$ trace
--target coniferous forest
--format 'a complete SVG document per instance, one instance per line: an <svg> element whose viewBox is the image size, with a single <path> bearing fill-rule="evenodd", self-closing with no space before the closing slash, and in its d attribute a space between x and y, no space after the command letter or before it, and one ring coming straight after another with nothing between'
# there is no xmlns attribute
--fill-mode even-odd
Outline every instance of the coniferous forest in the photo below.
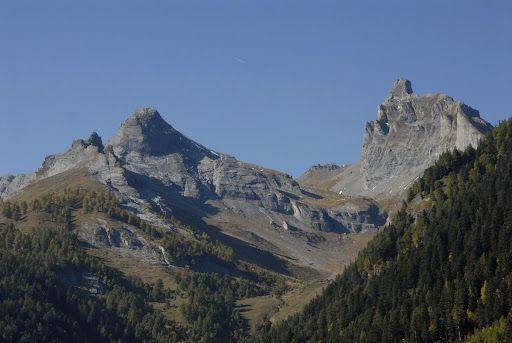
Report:
<svg viewBox="0 0 512 343"><path fill-rule="evenodd" d="M285 342L401 342L467 341L474 342L512 342L511 326L512 314L512 120L503 123L482 140L477 150L470 148L463 152L456 151L444 154L435 165L428 169L409 191L408 201L394 218L392 224L384 228L359 255L355 263L350 266L316 299L309 304L301 314L276 325L262 336L267 340ZM418 204L425 204L427 209L417 210Z"/></svg>
<svg viewBox="0 0 512 343"><path fill-rule="evenodd" d="M239 340L245 337L246 323L235 309L235 301L242 296L255 296L267 292L275 281L267 275L254 275L258 282L245 281L214 273L195 273L191 271L184 275L175 275L180 291L186 295L187 300L180 309L188 325L179 324L150 307L151 302L166 302L176 294L163 287L161 280L153 284L145 283L138 278L127 278L117 270L109 267L101 260L88 254L74 232L74 216L78 213L102 213L113 219L133 225L149 236L159 239L176 262L193 268L195 259L208 259L227 266L235 266L237 261L232 249L202 234L196 239L188 239L155 227L133 215L120 207L116 198L110 194L79 189L73 190L67 189L61 194L49 194L30 201L14 201L0 202L0 214L11 222L0 224L0 341L13 342L137 342L228 341ZM47 215L46 223L32 228L29 233L23 232L16 227L27 215L35 213Z"/></svg>
<svg viewBox="0 0 512 343"><path fill-rule="evenodd" d="M183 331L176 325L167 321L160 315L152 311L146 302L151 300L155 293L150 285L122 278L119 274L83 252L72 235L63 229L41 229L31 236L21 233L12 226L0 227L0 333L2 341L15 342L57 341L66 342L93 341L175 341L184 336ZM84 273L96 276L103 289L101 297L92 296L76 282Z"/></svg>
<svg viewBox="0 0 512 343"><path fill-rule="evenodd" d="M235 301L239 296L264 294L261 288L213 275L199 274L177 278L181 288L189 292L189 303L183 306L184 317L193 325L188 329L167 319L147 305L148 301L170 296L161 287L126 278L83 251L72 232L72 210L104 212L112 218L137 226L147 234L162 240L173 254L184 261L204 254L230 265L237 261L230 249L206 238L190 242L162 232L120 208L114 196L79 190L67 190L62 196L50 195L29 202L1 202L2 215L16 222L32 211L41 211L51 215L52 227L42 227L29 234L22 233L12 224L1 224L0 229L0 332L4 341L182 341L190 339L217 341L247 340L285 342L361 342L508 341L512 339L512 120L503 123L483 139L476 150L470 147L463 152L455 151L443 154L410 189L407 200L388 226L377 235L346 270L299 314L273 325L262 325L254 338L246 337L243 320L235 309ZM91 285L81 285L76 281L90 274L101 287L101 296L95 296L84 290Z"/></svg>
<svg viewBox="0 0 512 343"><path fill-rule="evenodd" d="M216 1L2 1L0 8L0 129L0 343L423 343L512 343L512 116L509 96L512 92L512 0L470 1Z"/></svg>
<svg viewBox="0 0 512 343"><path fill-rule="evenodd" d="M482 140L478 148L446 153L413 184L403 205L390 224L382 229L347 269L299 314L273 325L260 325L255 337L247 337L245 324L235 307L235 300L242 296L256 296L267 291L260 285L245 283L212 274L193 274L176 277L180 287L190 295L182 310L189 327L170 321L148 305L149 301L165 299L171 295L159 285L146 284L136 279L128 279L84 252L73 233L72 211L107 213L109 217L134 225L148 235L160 239L182 264L205 255L227 265L237 264L237 258L229 248L204 236L198 240L184 240L150 225L122 209L112 195L79 190L67 190L60 196L54 194L27 202L2 202L0 208L3 216L16 223L30 211L50 214L52 226L38 228L30 234L22 233L12 224L0 224L0 332L3 341L174 341L201 340L205 341L358 342L512 341L512 120L503 123ZM81 284L85 275L97 285Z"/></svg>

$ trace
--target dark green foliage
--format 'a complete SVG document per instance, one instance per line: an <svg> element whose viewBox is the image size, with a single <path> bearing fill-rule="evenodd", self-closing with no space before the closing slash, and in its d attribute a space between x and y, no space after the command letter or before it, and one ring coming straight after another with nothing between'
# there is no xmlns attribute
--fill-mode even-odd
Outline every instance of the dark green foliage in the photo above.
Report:
<svg viewBox="0 0 512 343"><path fill-rule="evenodd" d="M1 225L0 233L0 340L11 342L44 342L48 341L61 342L95 341L99 342L116 341L176 341L183 337L183 330L150 309L146 303L150 298L151 286L123 279L114 271L106 267L96 259L85 254L78 246L72 234L62 229L41 229L32 235L24 235L11 225Z"/></svg>
<svg viewBox="0 0 512 343"><path fill-rule="evenodd" d="M506 341L512 341L510 319L512 315L512 121L506 121L483 139L477 150L469 148L463 153L455 152L444 154L436 165L426 171L424 176L417 182L409 198L419 193L430 201L430 208L413 219L404 207L395 217L392 224L382 230L347 270L301 313L262 334L262 340L286 342L320 341L339 342L459 341L479 329L491 327L482 334L499 335ZM499 329L493 329L501 318Z"/></svg>
<svg viewBox="0 0 512 343"><path fill-rule="evenodd" d="M236 264L237 260L233 249L217 241L212 239L205 233L195 237L195 239L187 239L177 234L166 234L162 244L173 259L177 262L190 265L194 267L200 257L217 260L217 262L232 265Z"/></svg>
<svg viewBox="0 0 512 343"><path fill-rule="evenodd" d="M29 202L0 202L0 213L16 222L24 219L28 212L43 213L49 217L51 229L36 228L33 235L24 235L11 224L0 226L0 341L151 341L238 341L245 337L246 326L235 306L235 301L243 297L250 297L268 293L276 280L271 275L245 270L244 265L240 265L232 249L209 237L206 233L198 234L193 231L190 237L155 227L122 208L115 197L109 193L67 189L61 193L49 194ZM187 301L181 309L191 327L183 328L149 308L149 301L166 302L173 294L164 287L161 279L151 286L137 279L126 280L95 258L89 256L81 248L73 233L73 216L80 211L84 213L102 212L112 218L137 227L165 247L171 258L176 262L191 266L207 259L239 271L255 281L244 280L213 273L197 273L190 271L177 277L181 291L187 295ZM177 221L172 220L175 227L182 225Z"/></svg>
<svg viewBox="0 0 512 343"><path fill-rule="evenodd" d="M246 281L238 280L212 273L196 273L178 278L179 287L188 294L188 300L182 307L182 311L185 317L191 324L191 333L190 340L195 341L217 342L238 341L243 337L246 330L246 323L241 317L239 312L235 310L235 301L240 298L246 296L254 296L263 294L262 289L256 285Z"/></svg>
<svg viewBox="0 0 512 343"><path fill-rule="evenodd" d="M234 264L238 261L233 249L211 238L205 233L195 235L194 238L186 238L179 234L156 227L141 219L134 214L122 208L115 196L109 192L96 192L83 189L67 189L60 193L52 193L33 200L28 205L26 202L0 201L0 212L6 217L18 221L26 214L28 208L34 212L43 212L50 214L52 223L57 227L71 227L72 211L80 210L86 213L101 212L116 220L135 226L154 239L160 240L174 261L183 264L194 264L197 258L204 257L217 260L222 263ZM173 218L169 218L176 227L182 227L181 223Z"/></svg>
<svg viewBox="0 0 512 343"><path fill-rule="evenodd" d="M412 200L415 195L420 194L424 197L424 196L428 195L443 184L442 179L449 175L458 173L462 169L467 168L474 160L476 156L476 151L472 146L468 146L464 152L462 153L455 149L451 152L446 152L442 154L436 162L435 165L426 169L423 176L410 187L408 191L408 201Z"/></svg>
<svg viewBox="0 0 512 343"><path fill-rule="evenodd" d="M511 331L510 322L504 318L501 318L500 320L489 326L482 329L476 330L474 334L468 337L466 340L467 343L483 343L506 342L510 342L511 338L510 331Z"/></svg>
<svg viewBox="0 0 512 343"><path fill-rule="evenodd" d="M22 204L7 202L2 202L0 199L0 213L4 216L10 219L12 219L16 221L21 219L23 214L25 214L27 209L27 204L24 202L20 203Z"/></svg>
<svg viewBox="0 0 512 343"><path fill-rule="evenodd" d="M236 308L236 300L248 297L253 297L268 294L272 285L276 282L271 276L263 274L256 275L256 281L250 281L221 275L214 273L193 273L176 276L180 290L187 294L187 302L182 305L181 310L191 327L189 340L193 341L208 342L237 342L247 339L247 322L241 317L240 313Z"/></svg>

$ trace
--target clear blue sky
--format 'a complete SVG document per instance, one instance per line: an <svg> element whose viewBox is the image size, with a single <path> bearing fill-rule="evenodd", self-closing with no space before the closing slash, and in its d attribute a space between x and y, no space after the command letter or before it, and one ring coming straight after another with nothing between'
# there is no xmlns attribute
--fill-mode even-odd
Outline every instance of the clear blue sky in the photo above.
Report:
<svg viewBox="0 0 512 343"><path fill-rule="evenodd" d="M282 170L296 176L312 164L323 162L347 163L359 158L364 123L375 118L378 104L384 99L393 80L400 76L409 77L416 92L443 92L480 110L483 117L494 123L512 115L512 1L359 1L188 1L4 1L0 8L0 174L26 172L36 169L47 154L65 151L73 139L86 137L94 130L106 141L134 109L148 106L156 108L168 122L188 136L213 149L231 154L243 160Z"/></svg>

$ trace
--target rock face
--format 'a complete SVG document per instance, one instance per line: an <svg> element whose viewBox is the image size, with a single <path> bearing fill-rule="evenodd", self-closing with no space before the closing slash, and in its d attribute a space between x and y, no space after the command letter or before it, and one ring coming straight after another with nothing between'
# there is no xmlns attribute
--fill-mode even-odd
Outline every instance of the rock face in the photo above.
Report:
<svg viewBox="0 0 512 343"><path fill-rule="evenodd" d="M13 175L8 175L0 176L0 199L4 199L8 197L17 193L17 192L25 187L35 180L35 172L30 174L20 174L15 176Z"/></svg>
<svg viewBox="0 0 512 343"><path fill-rule="evenodd" d="M46 157L41 166L37 171L29 174L7 175L0 177L0 199L5 199L15 194L28 185L36 181L50 177L72 169L89 166L92 160L96 159L103 150L101 138L94 132L87 141L80 139L73 142L71 148L62 154L50 155Z"/></svg>
<svg viewBox="0 0 512 343"><path fill-rule="evenodd" d="M337 220L335 215L325 214L327 224L316 218L323 217L315 207L307 211L308 215L296 212L298 208L313 198L302 190L297 182L289 175L236 160L234 157L212 151L182 135L163 120L157 111L149 109L143 109L136 112L124 122L115 136L105 145L105 159L91 168L98 180L116 189L135 203L144 203L165 213L174 213L178 207L187 207L199 213L207 213L212 210L206 202L216 202L231 211L249 218L259 218L270 225L287 220L293 225L306 230L312 227L322 231L350 231L350 227Z"/></svg>
<svg viewBox="0 0 512 343"><path fill-rule="evenodd" d="M149 241L140 234L137 229L129 225L113 225L102 219L96 219L83 224L78 231L78 236L82 241L87 243L93 247L113 250L123 256L135 257L140 260L156 265L166 265L165 256L161 250L162 248Z"/></svg>
<svg viewBox="0 0 512 343"><path fill-rule="evenodd" d="M337 179L331 190L343 194L362 195L380 198L385 198L401 192L405 189L428 167L434 163L443 152L454 149L464 150L469 145L475 147L483 135L492 129L491 125L481 118L478 111L443 94L432 94L418 95L413 92L410 81L400 78L394 84L386 100L379 107L376 120L367 123L365 127L364 140L360 161L346 168L337 175Z"/></svg>
<svg viewBox="0 0 512 343"><path fill-rule="evenodd" d="M4 198L14 194L28 184L77 168L87 169L90 177L102 183L115 192L124 206L155 225L166 226L163 216L172 215L186 221L192 218L204 224L209 223L240 239L255 238L249 244L258 244L263 241L267 242L265 246L298 261L321 268L325 253L318 247L318 254L304 257L307 242L300 237L311 237L328 233L347 233L375 229L385 222L385 216L381 215L375 202L368 200L353 201L334 193L320 194L304 189L290 175L240 161L231 156L213 151L187 138L162 119L157 111L145 108L135 112L123 123L116 134L104 145L98 135L93 133L88 140L76 140L66 153L48 156L39 170L31 175L0 178L0 195ZM122 240L130 234L125 231L100 231L95 233L95 244L102 244L102 240L115 245L116 240ZM129 251L139 251L134 245Z"/></svg>

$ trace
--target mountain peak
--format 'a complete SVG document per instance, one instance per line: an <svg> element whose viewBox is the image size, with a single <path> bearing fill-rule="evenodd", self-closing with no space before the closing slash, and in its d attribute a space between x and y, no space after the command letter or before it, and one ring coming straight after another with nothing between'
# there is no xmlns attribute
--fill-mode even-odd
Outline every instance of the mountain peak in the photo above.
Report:
<svg viewBox="0 0 512 343"><path fill-rule="evenodd" d="M157 156L175 153L181 153L190 158L200 159L204 156L213 156L209 150L196 143L183 135L164 120L156 109L148 108L142 108L137 110L124 121L118 131L108 143L113 149L118 156L124 156L132 153Z"/></svg>
<svg viewBox="0 0 512 343"><path fill-rule="evenodd" d="M389 199L404 191L425 169L435 163L441 154L456 148L462 151L469 145L476 147L479 141L493 126L481 118L478 111L446 95L438 93L419 94L413 93L410 81L402 78L395 81L386 100L378 108L377 119L366 124L360 162L347 169L342 176L335 176L340 180L331 190L345 194L369 196Z"/></svg>
<svg viewBox="0 0 512 343"><path fill-rule="evenodd" d="M135 111L129 118L135 120L144 122L146 121L163 120L158 111L152 108L146 107L142 108L140 108Z"/></svg>
<svg viewBox="0 0 512 343"><path fill-rule="evenodd" d="M146 107L138 109L128 117L122 125L123 126L136 126L153 130L166 130L173 127L161 117L160 113L156 110L151 108Z"/></svg>
<svg viewBox="0 0 512 343"><path fill-rule="evenodd" d="M411 81L408 80L404 78L398 78L394 83L389 93L388 98L401 98L406 95L412 94L413 92L412 88Z"/></svg>

